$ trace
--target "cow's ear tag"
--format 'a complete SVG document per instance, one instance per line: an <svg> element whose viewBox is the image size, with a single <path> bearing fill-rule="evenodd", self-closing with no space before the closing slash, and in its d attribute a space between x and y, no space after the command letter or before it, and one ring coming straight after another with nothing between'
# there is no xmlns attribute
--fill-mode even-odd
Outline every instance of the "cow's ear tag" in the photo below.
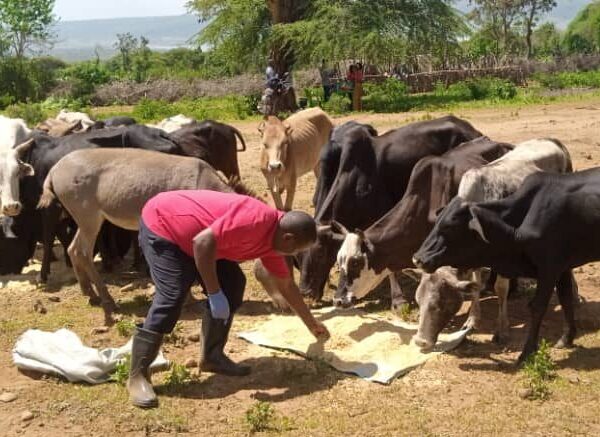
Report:
<svg viewBox="0 0 600 437"><path fill-rule="evenodd" d="M479 219L472 208L470 208L470 210L472 217L468 225L469 229L470 229L476 232L481 238L484 242L489 243L488 239L486 237Z"/></svg>

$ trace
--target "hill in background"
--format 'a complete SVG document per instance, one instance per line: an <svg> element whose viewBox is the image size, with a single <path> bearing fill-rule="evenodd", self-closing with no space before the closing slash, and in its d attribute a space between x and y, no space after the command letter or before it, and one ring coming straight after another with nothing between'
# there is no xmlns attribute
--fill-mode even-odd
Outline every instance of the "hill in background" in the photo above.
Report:
<svg viewBox="0 0 600 437"><path fill-rule="evenodd" d="M115 54L114 44L117 40L116 34L129 32L136 37L143 35L149 39L151 49L156 50L167 50L179 47L188 46L193 38L201 29L202 25L195 16L191 15L176 16L127 18L59 22L55 27L57 35L57 41L50 51L51 55L58 57L67 61L75 61L91 59L95 57L96 49L103 60Z"/></svg>

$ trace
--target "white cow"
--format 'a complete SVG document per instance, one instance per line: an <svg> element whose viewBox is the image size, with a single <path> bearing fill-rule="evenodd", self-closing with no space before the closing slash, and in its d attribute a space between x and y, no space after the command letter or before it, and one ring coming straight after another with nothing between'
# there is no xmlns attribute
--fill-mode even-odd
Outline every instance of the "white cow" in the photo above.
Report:
<svg viewBox="0 0 600 437"><path fill-rule="evenodd" d="M56 117L57 120L64 122L68 124L72 124L78 122L81 124L81 131L85 132L92 128L95 124L95 121L91 119L89 115L85 113L79 112L70 112L63 109Z"/></svg>
<svg viewBox="0 0 600 437"><path fill-rule="evenodd" d="M160 129L168 133L171 133L187 125L192 124L197 121L182 114L174 116L170 117L163 120L157 124L148 124L147 126Z"/></svg>
<svg viewBox="0 0 600 437"><path fill-rule="evenodd" d="M32 132L22 119L11 119L0 115L0 214L10 216L16 216L21 212L22 206L19 200L19 179L26 176L35 174L33 168L28 164L21 161L21 157L25 154L31 145L31 141L27 141Z"/></svg>
<svg viewBox="0 0 600 437"><path fill-rule="evenodd" d="M558 141L553 139L535 139L518 144L514 149L495 161L482 167L469 170L463 176L460 183L457 196L465 201L474 202L483 202L501 199L515 192L529 175L541 171L553 173L568 173L573 171L571 157L566 147ZM509 327L507 308L507 299L509 288L509 279L498 276L494 286L499 302L499 307L495 339L502 342L507 340ZM471 272L472 280L475 284L469 316L463 328L474 328L479 325L481 316L480 307L480 293L484 285L481 279L482 270L478 269ZM425 290L443 282L449 287L456 289L453 284L460 282L460 278L456 274L456 270L442 267L439 272L422 275L419 286ZM450 273L455 275L452 279L448 280Z"/></svg>

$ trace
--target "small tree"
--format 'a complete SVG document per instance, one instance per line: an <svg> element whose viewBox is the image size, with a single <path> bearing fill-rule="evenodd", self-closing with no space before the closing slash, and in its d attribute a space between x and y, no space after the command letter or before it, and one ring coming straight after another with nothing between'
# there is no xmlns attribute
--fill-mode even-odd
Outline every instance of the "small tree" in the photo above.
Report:
<svg viewBox="0 0 600 437"><path fill-rule="evenodd" d="M554 24L554 23L547 22L539 26L533 31L532 38L533 49L535 56L544 57L548 57L560 55L561 51L561 37L560 33Z"/></svg>
<svg viewBox="0 0 600 437"><path fill-rule="evenodd" d="M131 60L133 52L137 48L138 44L138 40L130 33L128 32L124 34L117 34L117 41L114 46L120 53L121 61L121 69L125 74L130 73L132 68L132 64Z"/></svg>
<svg viewBox="0 0 600 437"><path fill-rule="evenodd" d="M53 13L55 0L0 0L0 25L4 38L14 55L20 59L24 57L27 51L36 46L44 45L49 43L53 37L52 26L55 21ZM0 40L4 39L0 35Z"/></svg>
<svg viewBox="0 0 600 437"><path fill-rule="evenodd" d="M150 58L152 53L149 47L149 40L145 37L141 35L139 42L139 47L135 51L135 55L133 65L134 80L139 83L147 79L150 68L152 63Z"/></svg>
<svg viewBox="0 0 600 437"><path fill-rule="evenodd" d="M533 57L534 51L532 38L535 27L540 16L550 11L557 6L556 0L522 0L522 5L523 25L525 33L525 38L527 49L527 54L528 58Z"/></svg>

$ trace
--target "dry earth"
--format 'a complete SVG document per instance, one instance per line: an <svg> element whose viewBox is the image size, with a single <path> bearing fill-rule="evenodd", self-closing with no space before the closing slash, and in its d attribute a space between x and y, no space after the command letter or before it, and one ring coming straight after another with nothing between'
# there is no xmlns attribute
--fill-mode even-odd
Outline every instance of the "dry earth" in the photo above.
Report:
<svg viewBox="0 0 600 437"><path fill-rule="evenodd" d="M92 334L91 329L102 324L101 310L88 307L74 283L73 275L58 262L47 289L36 288L30 275L0 280L12 279L0 292L0 392L12 392L18 396L14 402L0 403L0 435L62 436L153 435L183 433L210 435L241 435L249 433L244 413L258 400L271 402L278 416L273 423L281 432L292 435L434 435L447 436L472 435L547 436L600 434L599 400L600 386L600 301L598 265L588 265L576 271L581 293L586 300L579 313L580 334L574 350L551 352L558 366L558 378L551 383L552 396L545 402L520 399L518 392L523 386L523 375L513 366L524 337L524 323L527 317L527 291L510 300L511 343L503 347L490 342L497 302L491 296L483 303L484 326L453 353L440 356L386 387L335 372L322 363L306 361L293 355L266 350L232 337L227 349L234 358L254 366L251 377L235 379L205 373L178 391L162 386L166 373L154 375L160 394L161 408L144 412L129 406L125 389L115 383L96 386L70 384L58 379L21 374L12 366L11 349L18 336L29 327L50 330L67 327L78 333L86 343L97 347L118 346L126 341L114 328L103 334ZM463 110L456 113L496 140L516 142L536 137L557 137L570 148L577 170L600 164L600 98L577 103L495 109ZM146 312L150 283L125 272L106 276L113 295L120 301L127 318L142 318ZM176 340L166 344L166 357L181 363L198 356L198 344L186 338L198 330L202 294L194 289L195 300L189 301ZM235 322L234 331L252 328L274 310L250 274L245 304ZM257 168L259 147L256 121L236 123L249 141L249 151L239 155L244 178L253 187L266 195L262 178ZM383 131L428 116L422 113L384 115L359 114L354 117ZM559 337L562 317L554 301L542 329L542 336L553 342ZM312 175L301 180L296 206L308 210L314 186ZM386 312L390 302L384 289L363 304L368 310ZM48 310L44 315L33 310L37 300ZM452 329L464 322L468 302ZM23 411L33 412L33 420L22 421ZM133 291L121 291L121 287L133 282Z"/></svg>

